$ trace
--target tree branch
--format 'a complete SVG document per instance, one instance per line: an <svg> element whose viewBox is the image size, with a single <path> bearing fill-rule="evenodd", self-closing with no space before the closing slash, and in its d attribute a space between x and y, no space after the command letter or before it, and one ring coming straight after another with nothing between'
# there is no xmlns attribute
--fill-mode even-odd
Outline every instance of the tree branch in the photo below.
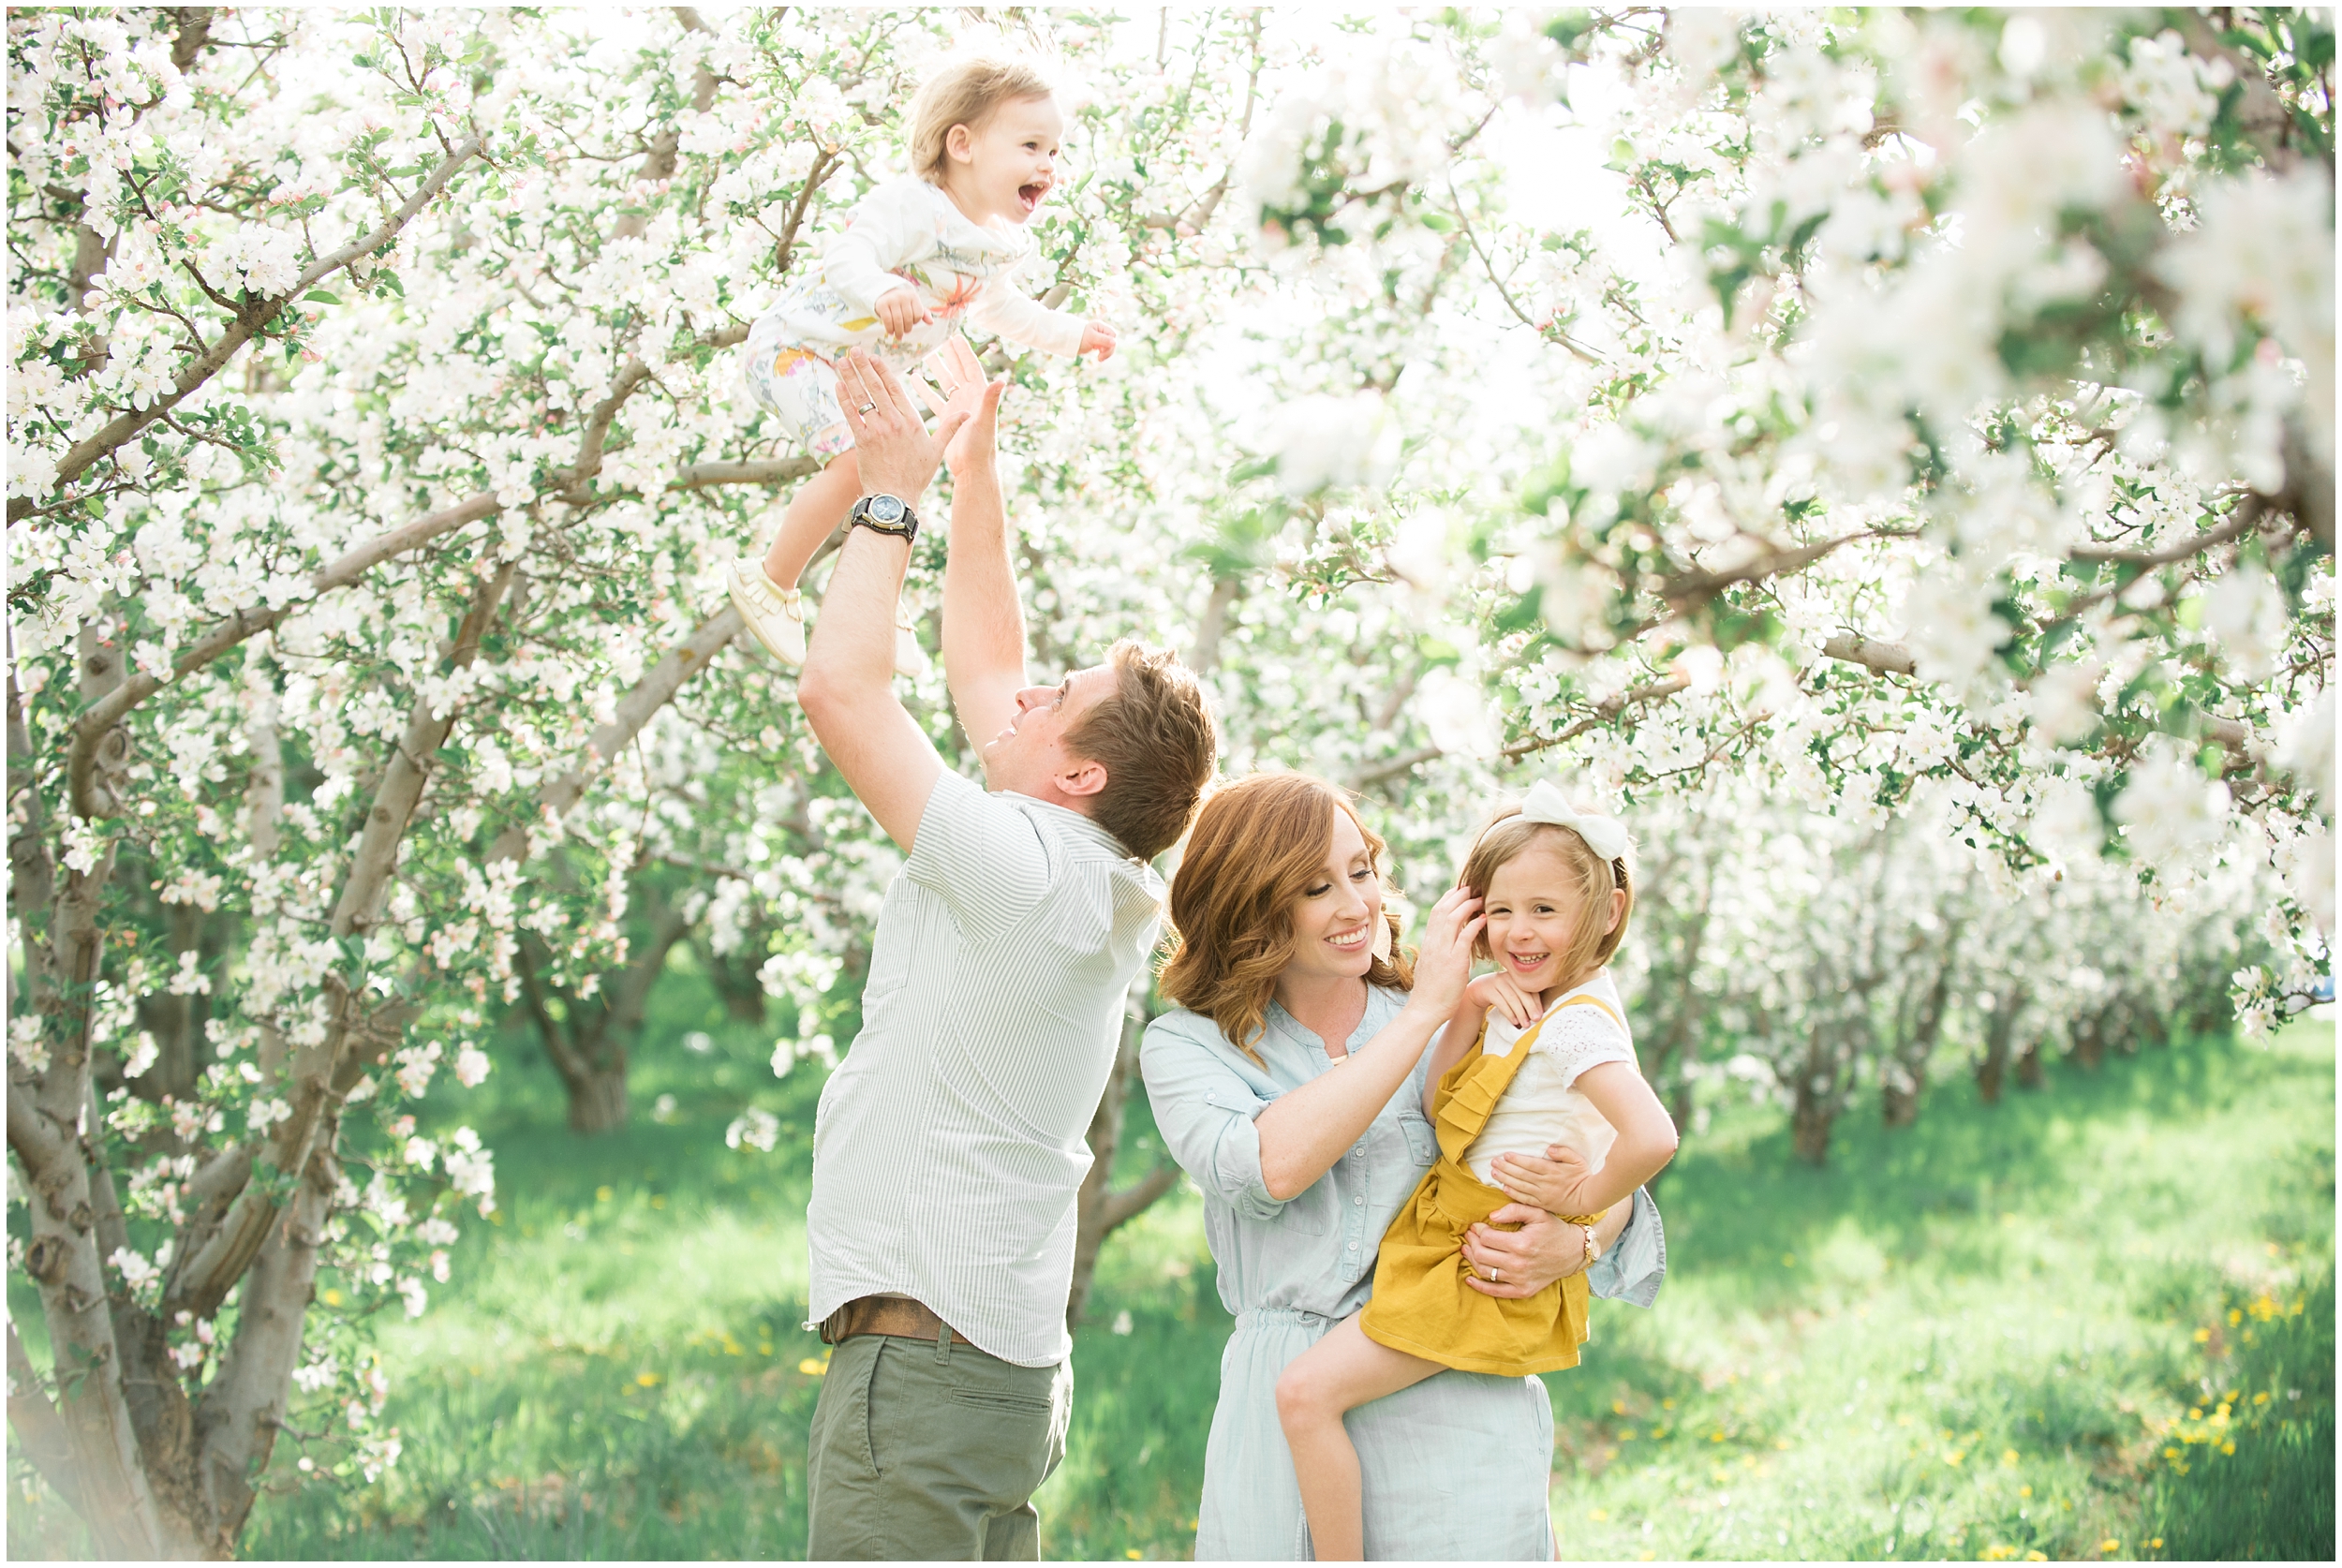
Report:
<svg viewBox="0 0 2342 1568"><path fill-rule="evenodd" d="M1825 641L1822 652L1830 658L1858 664L1881 673L1912 676L1916 671L1915 656L1905 644L1875 640L1857 634L1835 634Z"/></svg>
<svg viewBox="0 0 2342 1568"><path fill-rule="evenodd" d="M808 478L820 470L820 463L811 457L735 462L712 461L685 466L670 482L669 489L694 490L715 485L738 484L773 485Z"/></svg>
<svg viewBox="0 0 2342 1568"><path fill-rule="evenodd" d="M736 609L728 605L659 661L618 703L611 720L597 729L588 742L586 761L542 786L538 800L540 819L548 811L558 820L575 806L594 777L631 743L657 712L744 629ZM485 863L523 859L528 854L533 828L526 821L507 827L491 846Z"/></svg>
<svg viewBox="0 0 2342 1568"><path fill-rule="evenodd" d="M254 636L270 629L319 597L355 583L374 567L467 524L497 514L502 509L493 494L482 494L369 540L352 548L312 577L310 595L274 609L241 610L206 629L172 664L173 679L200 669ZM69 798L77 815L86 820L117 813L100 806L90 787L97 748L106 735L129 711L167 684L163 678L141 672L132 673L77 719L68 763Z"/></svg>
<svg viewBox="0 0 2342 1568"><path fill-rule="evenodd" d="M96 433L72 446L59 461L51 493L70 483L100 458L116 450L166 415L215 376L246 344L272 323L286 306L333 273L386 246L444 187L456 171L482 150L482 139L476 135L457 146L384 225L315 262L283 293L245 304L218 341L175 377L171 391L142 408L121 413ZM11 524L37 508L33 496L11 497L7 515Z"/></svg>
<svg viewBox="0 0 2342 1568"><path fill-rule="evenodd" d="M12 1321L6 1326L8 1387L7 1416L23 1453L50 1487L78 1514L88 1516L72 1457L70 1437L61 1416L43 1390Z"/></svg>

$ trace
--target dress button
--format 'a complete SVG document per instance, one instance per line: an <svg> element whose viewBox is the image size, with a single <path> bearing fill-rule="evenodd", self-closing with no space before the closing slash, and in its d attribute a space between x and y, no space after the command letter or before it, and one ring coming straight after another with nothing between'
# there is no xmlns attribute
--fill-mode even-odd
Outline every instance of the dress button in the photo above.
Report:
<svg viewBox="0 0 2342 1568"><path fill-rule="evenodd" d="M1354 1195L1353 1204L1362 1206L1363 1202L1363 1195Z"/></svg>

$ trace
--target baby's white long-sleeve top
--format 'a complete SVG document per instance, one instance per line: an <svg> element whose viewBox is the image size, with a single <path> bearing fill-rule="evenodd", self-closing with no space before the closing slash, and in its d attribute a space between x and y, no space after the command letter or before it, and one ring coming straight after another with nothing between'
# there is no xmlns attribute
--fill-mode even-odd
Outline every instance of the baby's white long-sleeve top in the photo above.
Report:
<svg viewBox="0 0 2342 1568"><path fill-rule="evenodd" d="M794 323L807 338L866 346L883 333L876 318L876 303L886 291L912 288L935 318L913 330L888 357L921 355L941 345L957 320L1017 344L1069 357L1079 350L1085 319L1046 306L1020 292L1015 276L1035 250L1030 235L1005 221L981 226L966 216L941 188L914 175L891 181L873 189L854 210L847 229L824 244L818 281L848 307L839 320L821 320L828 312L814 308Z"/></svg>

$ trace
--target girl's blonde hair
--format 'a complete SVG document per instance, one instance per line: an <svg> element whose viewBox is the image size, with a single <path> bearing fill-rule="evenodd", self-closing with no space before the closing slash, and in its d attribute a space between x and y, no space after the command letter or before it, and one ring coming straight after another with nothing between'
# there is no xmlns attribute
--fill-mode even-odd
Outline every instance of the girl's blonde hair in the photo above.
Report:
<svg viewBox="0 0 2342 1568"><path fill-rule="evenodd" d="M1263 1060L1255 1048L1276 984L1297 948L1294 914L1306 891L1322 877L1339 812L1355 822L1379 875L1385 842L1362 821L1344 791L1323 780L1297 773L1260 773L1224 784L1206 798L1169 890L1169 954L1157 980L1164 996L1218 1024L1228 1040L1257 1064ZM1400 919L1386 899L1383 918L1394 942L1387 957L1371 958L1367 979L1373 984L1406 991L1413 984L1412 964L1396 946Z"/></svg>
<svg viewBox="0 0 2342 1568"><path fill-rule="evenodd" d="M910 156L913 172L932 182L939 182L948 167L946 141L951 128L961 124L976 129L1005 103L1052 96L1054 85L1034 62L1014 54L981 53L956 57L942 67L921 86L911 106Z"/></svg>
<svg viewBox="0 0 2342 1568"><path fill-rule="evenodd" d="M1623 941L1632 915L1635 893L1629 856L1605 861L1576 830L1547 822L1522 821L1518 804L1498 808L1484 825L1463 866L1459 881L1483 899L1497 869L1537 845L1550 847L1563 861L1586 910L1565 953L1559 989L1567 990L1584 983L1609 960ZM1626 895L1615 925L1607 931L1600 928L1615 890ZM1475 957L1493 957L1484 932L1475 944Z"/></svg>

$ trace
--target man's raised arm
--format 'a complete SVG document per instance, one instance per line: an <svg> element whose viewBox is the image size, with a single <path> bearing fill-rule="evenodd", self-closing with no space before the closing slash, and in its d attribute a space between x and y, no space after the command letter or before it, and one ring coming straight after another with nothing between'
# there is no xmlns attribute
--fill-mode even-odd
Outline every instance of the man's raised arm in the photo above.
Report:
<svg viewBox="0 0 2342 1568"><path fill-rule="evenodd" d="M1006 378L986 384L981 366L964 342L954 338L942 366L946 410L967 416L944 454L955 482L943 596L941 638L944 666L956 714L971 741L980 748L1015 720L1017 693L1027 686L1025 629L1015 585L995 444L995 414L1006 388Z"/></svg>
<svg viewBox="0 0 2342 1568"><path fill-rule="evenodd" d="M862 803L898 846L908 852L943 765L934 747L893 692L895 619L911 548L908 540L854 525L839 551L798 683L799 701L819 741ZM969 417L964 410L948 410L930 436L896 376L882 364L854 351L839 362L839 402L854 436L866 494L894 496L915 508L933 475L946 442Z"/></svg>

